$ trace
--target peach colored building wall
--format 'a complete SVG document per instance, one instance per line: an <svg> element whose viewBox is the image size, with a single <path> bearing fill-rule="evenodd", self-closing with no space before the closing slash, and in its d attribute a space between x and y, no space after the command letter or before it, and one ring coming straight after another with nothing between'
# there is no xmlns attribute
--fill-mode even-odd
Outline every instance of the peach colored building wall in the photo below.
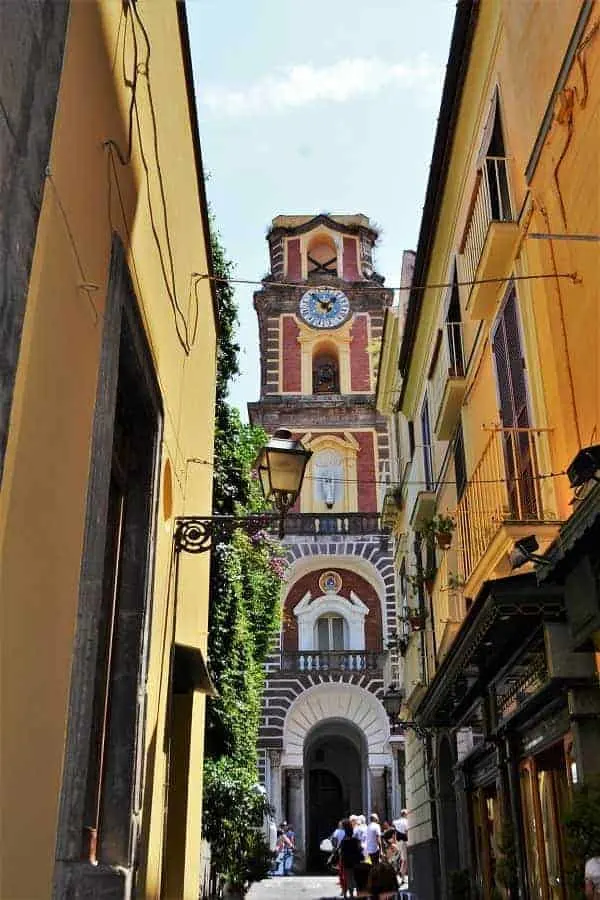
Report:
<svg viewBox="0 0 600 900"><path fill-rule="evenodd" d="M139 10L152 50L148 60L142 30L120 2L72 2L56 118L29 288L0 503L0 594L2 606L1 811L0 896L12 900L51 897L68 718L72 659L78 620L78 602L92 433L113 231L121 238L160 389L164 413L156 529L152 621L148 659L146 756L143 762L146 803L142 815L142 866L138 895L156 898L160 892L166 764L164 742L169 654L175 604L170 576L175 515L211 512L211 469L189 461L212 458L216 326L208 281L198 284L198 309L193 310L192 272L207 272L207 236L188 94L190 87L176 2L145 4ZM178 897L198 898L204 697L194 695L190 752L192 771L184 829L186 844L177 851L186 854ZM176 640L205 650L208 602L208 560L183 560L179 590ZM139 55L131 160L127 158L131 89L125 81L136 74L132 28L136 29ZM172 509L165 500L167 462L172 474ZM193 346L185 353L180 338L187 336ZM152 234L151 206L157 234Z"/></svg>

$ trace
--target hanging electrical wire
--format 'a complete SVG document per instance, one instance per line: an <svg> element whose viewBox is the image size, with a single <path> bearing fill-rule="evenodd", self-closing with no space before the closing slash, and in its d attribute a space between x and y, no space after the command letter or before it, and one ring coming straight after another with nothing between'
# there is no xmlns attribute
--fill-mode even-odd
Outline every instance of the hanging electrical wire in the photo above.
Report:
<svg viewBox="0 0 600 900"><path fill-rule="evenodd" d="M454 286L471 286L477 284L487 284L500 283L508 281L527 281L558 278L570 280L574 284L580 284L582 280L577 272L557 273L547 273L524 275L516 275L448 282L429 283L418 285L387 286L383 285L375 286L366 285L362 286L345 285L343 292L347 294L358 293L362 294L372 292L380 293L384 292L418 291L422 292L428 290L450 288ZM194 272L193 275L202 280L235 284L260 286L264 288L301 288L308 289L306 283L300 282L289 282L274 280L260 280L236 278L228 278L207 273Z"/></svg>
<svg viewBox="0 0 600 900"><path fill-rule="evenodd" d="M161 167L157 120L150 77L151 45L149 36L134 2L127 2L125 8L125 21L122 40L122 78L130 93L126 148L124 152L116 140L109 138L104 143L110 155L115 154L122 168L129 166L132 158L134 130L138 139L140 160L145 173L146 191L151 230L156 248L164 284L172 310L177 338L187 356L190 352L192 343L187 318L180 304L177 291L175 267L163 173ZM156 208L151 186L151 170L147 151L144 144L143 131L138 100L139 76L144 79L150 116L152 153L154 157L152 169L158 188L158 212ZM123 218L127 221L117 170L113 160L112 167L117 185ZM127 40L129 34L133 51L133 65L130 74L127 64ZM141 60L136 21L145 45L145 57ZM197 328L197 312L194 318L194 333ZM195 293L190 285L190 297ZM163 238L159 233L159 228L163 233Z"/></svg>
<svg viewBox="0 0 600 900"><path fill-rule="evenodd" d="M383 485L390 489L412 486L419 487L429 487L432 481L411 479L396 481L385 479L357 479L319 476L311 475L307 473L304 477L304 481L325 482L332 483L339 486L352 484L369 485ZM505 484L544 480L566 476L566 470L539 474L529 474L525 476L508 476L504 478L486 479L477 479L476 484ZM214 468L219 465L214 461L190 456L185 462L203 465ZM435 489L445 485L457 486L458 482L454 479L441 479L435 482ZM231 471L247 471L241 466L237 468L228 466Z"/></svg>

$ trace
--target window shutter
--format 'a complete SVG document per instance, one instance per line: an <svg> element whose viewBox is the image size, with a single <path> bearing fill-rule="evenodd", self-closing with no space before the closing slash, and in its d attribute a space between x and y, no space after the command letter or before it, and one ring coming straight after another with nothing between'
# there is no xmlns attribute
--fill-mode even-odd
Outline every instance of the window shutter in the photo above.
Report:
<svg viewBox="0 0 600 900"><path fill-rule="evenodd" d="M523 354L518 321L515 288L511 286L502 312L498 320L493 337L493 350L495 362L502 424L506 427L529 427L527 387L523 361Z"/></svg>

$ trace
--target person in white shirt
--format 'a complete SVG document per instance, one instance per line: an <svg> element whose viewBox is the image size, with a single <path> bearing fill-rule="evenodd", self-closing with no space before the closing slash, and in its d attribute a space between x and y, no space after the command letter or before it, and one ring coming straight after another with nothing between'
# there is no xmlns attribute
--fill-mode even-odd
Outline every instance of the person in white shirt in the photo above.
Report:
<svg viewBox="0 0 600 900"><path fill-rule="evenodd" d="M363 856L367 856L366 844L367 836L367 829L366 820L364 815L358 815L354 826L353 836L357 837L360 840L363 853Z"/></svg>
<svg viewBox="0 0 600 900"><path fill-rule="evenodd" d="M585 862L585 898L600 898L600 857L592 857Z"/></svg>
<svg viewBox="0 0 600 900"><path fill-rule="evenodd" d="M379 822L379 816L375 813L371 813L370 820L367 830L366 848L367 854L370 858L372 863L376 865L379 861L381 852L381 828Z"/></svg>
<svg viewBox="0 0 600 900"><path fill-rule="evenodd" d="M396 832L396 838L399 846L400 854L400 874L404 880L407 874L408 870L407 843L408 837L408 829L407 810L402 808L400 817L392 822Z"/></svg>

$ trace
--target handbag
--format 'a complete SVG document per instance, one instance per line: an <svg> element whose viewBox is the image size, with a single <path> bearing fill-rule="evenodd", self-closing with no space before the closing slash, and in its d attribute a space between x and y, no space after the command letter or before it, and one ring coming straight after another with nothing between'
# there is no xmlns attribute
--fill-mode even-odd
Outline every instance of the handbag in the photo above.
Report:
<svg viewBox="0 0 600 900"><path fill-rule="evenodd" d="M327 859L326 864L328 868L332 869L337 871L339 865L340 857L340 853L339 848L335 848L332 852Z"/></svg>

